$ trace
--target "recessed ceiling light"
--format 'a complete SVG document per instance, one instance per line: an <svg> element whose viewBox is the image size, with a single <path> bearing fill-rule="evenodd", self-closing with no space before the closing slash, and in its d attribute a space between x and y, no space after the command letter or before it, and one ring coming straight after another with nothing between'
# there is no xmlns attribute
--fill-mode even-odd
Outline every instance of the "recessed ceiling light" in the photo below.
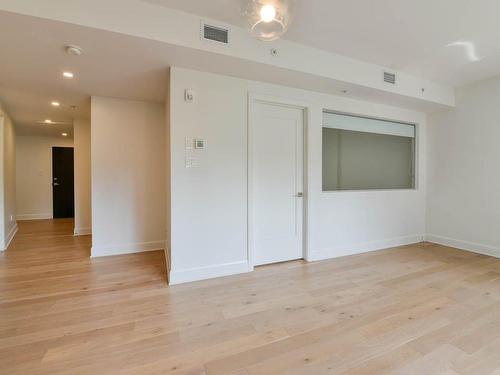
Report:
<svg viewBox="0 0 500 375"><path fill-rule="evenodd" d="M52 101L51 104L51 105L55 107L59 107L60 106L60 102L56 101Z"/></svg>
<svg viewBox="0 0 500 375"><path fill-rule="evenodd" d="M65 133L60 134L64 137L69 136L67 135L69 134Z"/></svg>
<svg viewBox="0 0 500 375"><path fill-rule="evenodd" d="M59 121L55 121L50 119L46 119L46 120L37 121L38 124L53 125L70 125L73 123L69 122Z"/></svg>
<svg viewBox="0 0 500 375"><path fill-rule="evenodd" d="M75 75L71 72L63 72L63 76L66 78L73 78L74 76Z"/></svg>

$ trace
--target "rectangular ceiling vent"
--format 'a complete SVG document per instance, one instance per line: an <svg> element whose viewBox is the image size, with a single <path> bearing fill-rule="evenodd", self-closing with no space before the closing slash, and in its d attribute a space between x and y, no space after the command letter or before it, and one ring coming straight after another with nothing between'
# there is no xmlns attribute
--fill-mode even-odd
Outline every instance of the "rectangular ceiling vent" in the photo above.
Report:
<svg viewBox="0 0 500 375"><path fill-rule="evenodd" d="M383 79L385 83L387 83L395 85L396 83L396 75L397 74L384 71L383 75Z"/></svg>
<svg viewBox="0 0 500 375"><path fill-rule="evenodd" d="M202 39L225 44L229 43L229 29L202 23Z"/></svg>

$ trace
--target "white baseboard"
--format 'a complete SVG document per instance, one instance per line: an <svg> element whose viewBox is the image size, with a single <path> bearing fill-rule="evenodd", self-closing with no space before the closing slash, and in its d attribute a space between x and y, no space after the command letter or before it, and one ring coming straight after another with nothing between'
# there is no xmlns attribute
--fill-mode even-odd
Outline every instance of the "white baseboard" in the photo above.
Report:
<svg viewBox="0 0 500 375"><path fill-rule="evenodd" d="M190 282L215 278L249 272L248 260L243 261L216 265L205 267L194 268L182 270L171 270L169 276L169 284L173 285Z"/></svg>
<svg viewBox="0 0 500 375"><path fill-rule="evenodd" d="M53 217L52 213L43 213L39 214L18 214L16 217L16 219L21 221L24 220L37 220L52 219Z"/></svg>
<svg viewBox="0 0 500 375"><path fill-rule="evenodd" d="M75 226L74 231L74 236L78 236L91 235L92 231L91 227L87 227L77 228Z"/></svg>
<svg viewBox="0 0 500 375"><path fill-rule="evenodd" d="M398 237L384 240L367 242L347 245L343 245L317 251L311 251L308 255L306 261L317 261L330 259L345 256L352 255L374 251L412 244L423 242L425 237L424 235L411 235L413 236Z"/></svg>
<svg viewBox="0 0 500 375"><path fill-rule="evenodd" d="M500 258L500 248L482 244L461 240L430 234L426 235L426 241L429 242L441 245L446 246L481 254L490 256Z"/></svg>
<svg viewBox="0 0 500 375"><path fill-rule="evenodd" d="M4 251L7 250L15 236L18 230L18 227L17 222L10 231L5 239L5 246L0 250Z"/></svg>
<svg viewBox="0 0 500 375"><path fill-rule="evenodd" d="M159 250L163 250L165 246L165 241L153 241L149 242L126 244L122 244L99 246L92 246L91 251L91 258L99 257L119 255L146 252Z"/></svg>

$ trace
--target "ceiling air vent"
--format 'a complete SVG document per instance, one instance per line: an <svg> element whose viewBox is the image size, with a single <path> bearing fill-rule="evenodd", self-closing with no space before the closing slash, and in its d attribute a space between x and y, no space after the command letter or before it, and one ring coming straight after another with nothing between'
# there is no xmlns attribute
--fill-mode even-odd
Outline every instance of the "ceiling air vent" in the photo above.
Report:
<svg viewBox="0 0 500 375"><path fill-rule="evenodd" d="M386 72L384 71L383 75L383 79L385 83L394 84L392 85L396 84L396 74L394 73Z"/></svg>
<svg viewBox="0 0 500 375"><path fill-rule="evenodd" d="M229 40L229 30L227 29L203 23L202 28L202 37L203 39L225 44L228 44Z"/></svg>

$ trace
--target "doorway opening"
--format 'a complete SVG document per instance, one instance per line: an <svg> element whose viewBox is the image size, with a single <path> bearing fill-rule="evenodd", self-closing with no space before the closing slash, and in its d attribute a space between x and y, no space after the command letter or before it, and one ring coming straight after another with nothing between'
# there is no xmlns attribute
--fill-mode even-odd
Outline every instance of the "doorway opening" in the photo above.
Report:
<svg viewBox="0 0 500 375"><path fill-rule="evenodd" d="M52 147L52 178L53 214L53 218L74 218L75 205L74 202L74 149L71 147Z"/></svg>

